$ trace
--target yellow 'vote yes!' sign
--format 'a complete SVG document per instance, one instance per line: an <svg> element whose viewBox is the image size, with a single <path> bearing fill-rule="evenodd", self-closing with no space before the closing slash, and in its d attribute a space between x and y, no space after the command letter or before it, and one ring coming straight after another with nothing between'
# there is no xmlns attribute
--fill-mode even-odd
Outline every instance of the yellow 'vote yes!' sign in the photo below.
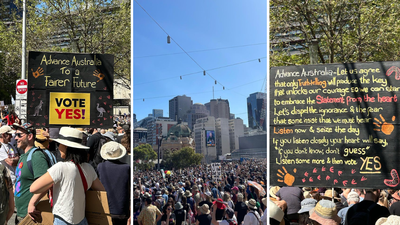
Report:
<svg viewBox="0 0 400 225"><path fill-rule="evenodd" d="M90 125L90 93L72 93L54 92L50 92L49 109L49 124L60 125Z"/></svg>

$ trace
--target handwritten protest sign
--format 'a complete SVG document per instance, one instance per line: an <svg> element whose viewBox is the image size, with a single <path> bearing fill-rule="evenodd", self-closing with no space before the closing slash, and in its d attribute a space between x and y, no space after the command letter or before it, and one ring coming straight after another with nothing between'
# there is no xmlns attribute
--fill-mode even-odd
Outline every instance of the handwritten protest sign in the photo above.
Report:
<svg viewBox="0 0 400 225"><path fill-rule="evenodd" d="M43 52L29 52L28 75L28 98L27 121L37 126L56 127L58 126L69 125L85 127L112 127L113 111L113 72L114 58L112 55L102 54L101 55L91 54L57 53Z"/></svg>
<svg viewBox="0 0 400 225"><path fill-rule="evenodd" d="M272 68L270 82L270 128L271 136L270 141L271 185L343 187L376 188L399 188L400 153L398 150L400 145L399 132L399 112L400 108L398 96L400 89L400 62L375 62L373 63L360 63L280 67Z"/></svg>

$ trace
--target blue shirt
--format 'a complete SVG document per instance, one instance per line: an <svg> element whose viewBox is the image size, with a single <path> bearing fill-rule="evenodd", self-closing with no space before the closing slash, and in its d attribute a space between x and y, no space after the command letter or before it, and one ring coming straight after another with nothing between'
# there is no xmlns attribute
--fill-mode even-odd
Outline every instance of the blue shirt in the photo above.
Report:
<svg viewBox="0 0 400 225"><path fill-rule="evenodd" d="M345 224L345 222L347 211L350 210L348 209L354 205L355 204L352 204L347 207L343 208L339 211L337 215L341 218L341 224L345 225L343 224Z"/></svg>

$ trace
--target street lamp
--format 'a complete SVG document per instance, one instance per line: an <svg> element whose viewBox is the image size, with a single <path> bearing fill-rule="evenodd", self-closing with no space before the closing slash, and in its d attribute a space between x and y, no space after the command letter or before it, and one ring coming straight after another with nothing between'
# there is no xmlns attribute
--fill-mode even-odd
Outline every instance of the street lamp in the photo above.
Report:
<svg viewBox="0 0 400 225"><path fill-rule="evenodd" d="M162 135L158 135L158 159L157 170L160 171L160 148L162 140Z"/></svg>

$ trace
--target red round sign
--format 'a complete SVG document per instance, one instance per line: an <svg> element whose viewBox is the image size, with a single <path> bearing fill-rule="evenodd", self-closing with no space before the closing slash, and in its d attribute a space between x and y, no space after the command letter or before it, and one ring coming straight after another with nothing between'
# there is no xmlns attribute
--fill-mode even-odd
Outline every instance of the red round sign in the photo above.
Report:
<svg viewBox="0 0 400 225"><path fill-rule="evenodd" d="M25 94L27 91L27 81L25 80L20 80L17 82L16 89L19 94Z"/></svg>

